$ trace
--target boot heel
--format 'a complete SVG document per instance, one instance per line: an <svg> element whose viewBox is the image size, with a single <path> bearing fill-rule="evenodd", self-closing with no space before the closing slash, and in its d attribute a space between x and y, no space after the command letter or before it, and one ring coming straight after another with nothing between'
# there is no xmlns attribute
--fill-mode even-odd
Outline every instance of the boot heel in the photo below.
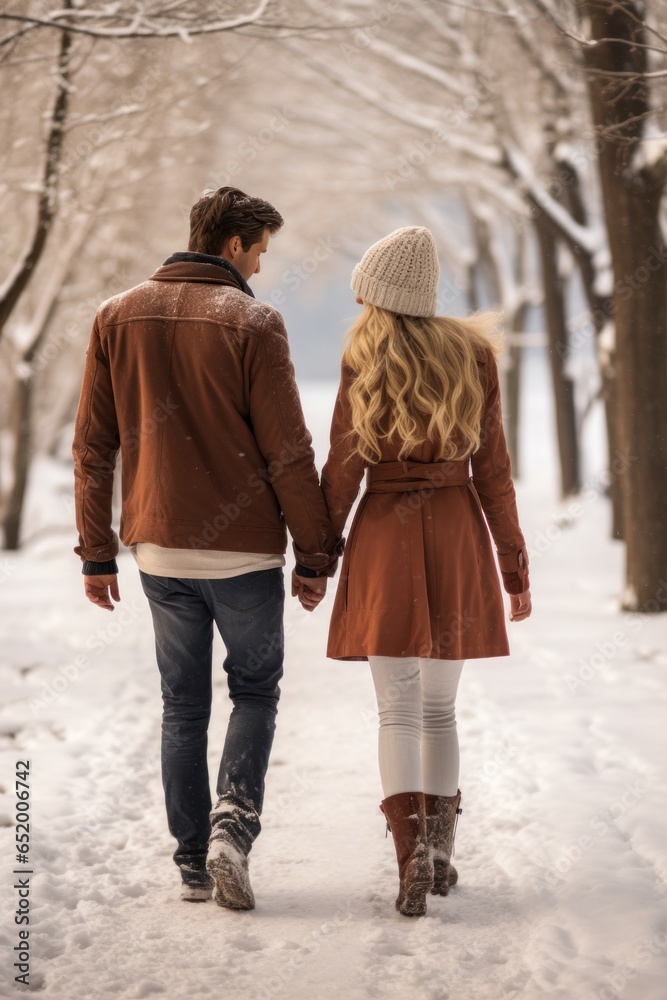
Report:
<svg viewBox="0 0 667 1000"><path fill-rule="evenodd" d="M458 878L457 870L451 864L444 860L436 858L434 862L434 880L431 894L436 895L446 896L452 886L456 885Z"/></svg>
<svg viewBox="0 0 667 1000"><path fill-rule="evenodd" d="M233 909L246 910L255 909L255 900L249 877L247 859L231 845L221 840L215 840L210 845L206 863L207 870L215 884L215 901L219 906Z"/></svg>
<svg viewBox="0 0 667 1000"><path fill-rule="evenodd" d="M405 916L420 916L425 914L427 906L426 901L427 894L431 891L434 883L434 871L432 862L427 852L418 849L418 853L406 864L400 894L397 900L397 909Z"/></svg>
<svg viewBox="0 0 667 1000"><path fill-rule="evenodd" d="M456 795L448 797L425 794L425 805L427 838L434 860L434 882L431 891L433 895L447 896L450 888L458 883L458 872L451 862L454 853L454 843L458 817L462 811L460 804L461 794L460 788Z"/></svg>
<svg viewBox="0 0 667 1000"><path fill-rule="evenodd" d="M393 837L398 864L399 882L399 892L394 906L405 916L420 916L426 913L426 896L432 888L434 873L432 856L426 841L426 833L423 792L406 792L395 794L383 800L381 808Z"/></svg>

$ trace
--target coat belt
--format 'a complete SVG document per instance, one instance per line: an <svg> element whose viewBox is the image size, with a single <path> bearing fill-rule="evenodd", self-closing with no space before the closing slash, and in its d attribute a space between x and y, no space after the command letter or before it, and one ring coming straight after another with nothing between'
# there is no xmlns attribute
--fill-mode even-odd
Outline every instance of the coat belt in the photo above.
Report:
<svg viewBox="0 0 667 1000"><path fill-rule="evenodd" d="M404 461L379 462L366 468L366 489L370 492L401 492L414 490L466 485L471 479L468 460L458 461L445 461L428 463Z"/></svg>

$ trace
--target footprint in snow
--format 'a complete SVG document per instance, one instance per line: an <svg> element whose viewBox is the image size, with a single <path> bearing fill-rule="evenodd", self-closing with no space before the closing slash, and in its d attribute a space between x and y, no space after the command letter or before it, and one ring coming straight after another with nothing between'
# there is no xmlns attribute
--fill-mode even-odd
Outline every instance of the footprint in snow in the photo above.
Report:
<svg viewBox="0 0 667 1000"><path fill-rule="evenodd" d="M75 857L86 866L93 866L101 861L99 851L93 849L88 845L80 845L75 852Z"/></svg>
<svg viewBox="0 0 667 1000"><path fill-rule="evenodd" d="M80 931L73 934L71 938L72 941L81 948L84 949L90 947L92 942L89 934L85 931Z"/></svg>
<svg viewBox="0 0 667 1000"><path fill-rule="evenodd" d="M237 934L228 938L228 943L240 951L255 952L265 950L267 946L257 936L250 934Z"/></svg>
<svg viewBox="0 0 667 1000"><path fill-rule="evenodd" d="M401 945L394 942L387 942L385 943L377 944L375 950L377 954L383 954L392 957L400 956L405 957L414 957L414 952Z"/></svg>
<svg viewBox="0 0 667 1000"><path fill-rule="evenodd" d="M144 814L143 814L136 810L130 809L126 809L121 815L123 819L133 822L138 822L144 818Z"/></svg>
<svg viewBox="0 0 667 1000"><path fill-rule="evenodd" d="M42 974L31 970L30 974L30 978L28 991L32 992L36 992L44 990L46 986L45 976ZM21 988L20 992L28 992L22 989Z"/></svg>
<svg viewBox="0 0 667 1000"><path fill-rule="evenodd" d="M149 928L141 934L141 937L146 940L161 940L164 936L164 931L158 928Z"/></svg>
<svg viewBox="0 0 667 1000"><path fill-rule="evenodd" d="M136 898L146 895L146 887L140 884L127 884L119 886L119 891L124 895L129 897Z"/></svg>
<svg viewBox="0 0 667 1000"><path fill-rule="evenodd" d="M139 1000L150 995L164 993L166 989L160 984L151 980L142 980L136 987L136 994L137 1000Z"/></svg>

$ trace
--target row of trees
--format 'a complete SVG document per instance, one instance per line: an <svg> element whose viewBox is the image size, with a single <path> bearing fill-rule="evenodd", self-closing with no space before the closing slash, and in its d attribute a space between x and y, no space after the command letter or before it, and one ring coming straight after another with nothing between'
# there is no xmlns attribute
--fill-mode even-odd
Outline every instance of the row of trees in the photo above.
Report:
<svg viewBox="0 0 667 1000"><path fill-rule="evenodd" d="M632 0L489 0L484 5L390 1L385 5L264 2L221 20L220 5L118 3L110 8L66 6L55 16L3 13L8 33L0 42L0 72L52 59L55 72L34 82L32 100L49 108L49 127L29 133L16 108L6 110L7 125L26 139L9 153L9 175L21 180L4 197L23 223L22 241L0 249L19 260L0 294L0 329L10 330L11 349L2 348L13 376L14 476L5 501L5 545L19 545L21 510L29 464L34 385L49 399L49 373L38 373L34 362L55 320L81 326L80 251L104 258L99 234L114 233L114 255L106 277L114 292L136 265L138 233L168 227L145 194L156 185L189 205L202 166L187 156L194 134L213 183L238 183L239 160L257 188L279 193L296 219L304 246L329 231L352 257L405 210L431 227L470 307L501 305L512 344L505 390L507 413L518 416L522 332L532 309L541 308L549 346L563 497L582 488L581 428L596 398L602 398L606 420L614 537L626 540L625 608L662 610L655 598L667 573L667 406L661 383L667 372L665 249L662 208L667 169L664 98L667 81L666 12ZM592 343L598 378L582 400L577 358ZM43 174L27 204L24 181L33 175L40 140ZM124 66L124 100L113 103L119 85L109 71ZM87 130L93 150L77 160L76 146ZM48 255L50 282L33 280ZM516 419L507 432L517 468ZM168 181L168 159L178 166L179 184ZM259 155L238 155L251 136ZM254 133L252 123L268 119L273 123Z"/></svg>
<svg viewBox="0 0 667 1000"><path fill-rule="evenodd" d="M318 50L298 39L286 43L293 54L348 97L353 121L363 115L374 162L382 161L382 148L396 139L388 124L400 127L401 151L385 174L386 190L408 201L417 197L433 229L433 205L453 191L468 215L466 239L442 241L459 270L467 268L470 306L488 302L504 307L508 328L520 331L535 293L532 257L539 259L539 294L549 343L563 496L577 493L582 486L581 425L596 398L602 397L606 417L613 537L625 539L627 555L624 607L657 611L667 568L667 467L666 400L660 386L667 370L665 255L663 201L667 162L665 95L667 46L661 20L667 12L632 2L526 0L519 5L501 0L480 12L474 4L438 5L415 15L416 6L394 5L341 47L346 62L333 58L333 42ZM595 346L599 380L589 398L577 402L576 350L589 339ZM507 394L510 412L516 409L521 351L515 349ZM351 6L338 17L352 19L359 8ZM321 13L321 4L312 2L313 14ZM451 229L450 213L441 221Z"/></svg>
<svg viewBox="0 0 667 1000"><path fill-rule="evenodd" d="M71 348L80 349L100 299L121 289L136 267L136 253L141 244L133 239L138 226L153 226L161 187L166 200L174 196L161 177L199 128L189 115L201 91L219 81L221 69L202 73L194 47L186 42L202 36L234 33L262 22L269 0L254 5L245 13L220 17L219 5L201 3L193 15L186 4L136 3L96 7L66 1L55 15L46 13L41 4L20 4L0 14L6 32L0 39L0 86L15 99L3 102L4 163L3 215L16 221L1 251L9 266L0 290L0 347L3 369L2 423L9 429L11 468L8 488L0 481L0 510L6 550L20 547L22 518L31 462L38 448L57 447L59 430L73 416L80 386L80 367L67 364ZM183 74L175 82L170 73L174 60ZM233 82L234 67L228 67L225 83Z"/></svg>
<svg viewBox="0 0 667 1000"><path fill-rule="evenodd" d="M541 272L540 293L550 352L563 497L581 489L580 426L592 400L577 408L572 360L576 346L589 337L594 339L607 427L614 537L625 539L627 552L625 608L655 610L667 569L667 401L662 386L667 369L666 287L663 200L667 168L665 97L667 42L661 22L667 11L628 0L526 0L520 5L501 0L480 12L475 5L437 5L424 11L418 31L413 8L396 5L386 18L361 34L345 66L295 39L290 49L356 101L357 106L412 129L415 139L388 176L389 186L405 192L415 179L432 204L442 190L456 190L470 217L467 254L474 262L469 279L471 305L485 300L503 305L510 328L520 329L533 292L526 280L526 237L538 255ZM572 315L573 292L583 298L586 308ZM515 351L513 385L517 385L520 353Z"/></svg>

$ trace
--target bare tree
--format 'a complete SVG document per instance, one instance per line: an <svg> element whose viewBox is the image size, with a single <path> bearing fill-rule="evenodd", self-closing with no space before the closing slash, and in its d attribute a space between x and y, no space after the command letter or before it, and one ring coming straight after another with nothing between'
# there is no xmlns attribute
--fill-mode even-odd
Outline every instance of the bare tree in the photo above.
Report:
<svg viewBox="0 0 667 1000"><path fill-rule="evenodd" d="M59 38L55 69L56 91L46 140L43 173L35 221L26 248L0 290L0 339L3 334L7 322L26 288L43 253L52 224L57 211L59 171L64 135L64 128L69 106L71 76L70 65L72 50L72 34L67 31L62 31ZM71 0L67 0L66 7L71 6Z"/></svg>
<svg viewBox="0 0 667 1000"><path fill-rule="evenodd" d="M21 521L34 445L35 418L41 411L39 400L47 375L37 363L44 351L47 336L60 315L68 284L82 271L78 257L92 231L98 239L106 219L113 218L110 243L101 259L115 259L114 270L122 269L122 247L118 242L122 216L131 209L134 220L143 213L142 181L178 134L178 126L168 127L177 116L179 103L190 102L190 114L181 118L181 131L192 131L192 107L216 78L225 75L228 89L234 66L218 56L210 63L218 68L202 74L193 45L182 44L202 35L201 45L208 45L204 66L211 60L215 36L254 27L267 39L285 29L277 2L271 4L277 18L270 23L264 18L270 1L263 0L243 15L231 3L229 16L220 18L220 3L200 4L195 10L184 4L123 4L84 9L69 1L54 14L2 13L0 20L15 25L0 40L0 71L8 75L37 63L42 66L54 60L48 124L43 137L31 133L25 123L37 118L3 109L20 132L4 151L12 165L3 193L11 208L24 210L26 188L37 195L36 213L22 226L14 225L2 252L15 261L0 291L0 335L6 369L4 413L8 423L13 477L0 511L7 549L20 546ZM115 74L97 71L108 64L129 66L128 93L143 92L140 99L117 98ZM176 55L184 74L180 82L159 71L159 61ZM74 389L71 385L58 401L57 412L63 420L71 408ZM40 83L33 94L20 93L23 109L47 98ZM140 80L151 72L159 78L159 86L144 88ZM32 182L29 172L42 159L42 179ZM14 147L27 150L22 162L16 162ZM90 316L80 320L81 329L89 329ZM308 31L305 21L288 30ZM58 427L51 426L51 441L57 437ZM84 137L95 131L93 143ZM136 240L130 255L137 257ZM133 75L139 86L129 87ZM88 301L91 316L95 306Z"/></svg>
<svg viewBox="0 0 667 1000"><path fill-rule="evenodd" d="M578 8L590 27L588 36L579 40L587 79L593 118L600 135L599 168L615 277L613 293L616 367L615 431L622 455L627 456L627 467L622 474L624 536L627 542L625 608L647 611L667 611L664 595L667 577L667 402L664 385L667 374L667 252L660 215L667 177L667 141L655 127L655 87L667 70L650 68L649 55L654 47L665 57L664 37L649 27L645 5L631 0L580 0Z"/></svg>
<svg viewBox="0 0 667 1000"><path fill-rule="evenodd" d="M26 342L14 367L15 376L12 401L11 424L13 443L12 467L13 471L13 481L3 514L6 550L19 549L21 521L32 451L32 418L34 383L34 361L43 343L73 262L84 243L92 225L91 217L83 216L75 221L67 244L63 247L55 264L30 328L24 336Z"/></svg>
<svg viewBox="0 0 667 1000"><path fill-rule="evenodd" d="M439 146L452 162L469 165L468 190L492 189L490 176L503 170L524 199L539 239L547 301L564 493L576 487L580 478L577 447L581 421L589 407L576 414L569 356L571 331L565 299L569 279L559 265L565 254L575 263L588 304L590 333L595 337L607 423L614 535L628 540L628 587L624 606L654 609L667 571L667 529L664 500L667 438L662 387L665 372L664 267L660 213L667 166L664 111L652 95L665 78L666 37L651 25L640 3L593 0L573 5L542 0L526 0L521 11L501 0L480 19L492 23L495 36L514 39L514 48L484 45L471 24L481 13L464 4L423 11L436 31L425 37L397 16L380 38L372 31L364 41L364 66L342 67L311 51L301 53L305 62L369 107L429 137L447 131ZM519 48L527 58L521 90L500 88L496 79ZM564 28L559 15L578 11L592 24L588 35ZM485 89L481 114L463 114L466 98L482 83ZM436 168L438 156L427 157L420 177L453 174ZM424 88L404 84L407 74L426 80ZM398 88L385 66L401 70L402 88ZM585 127L583 142L576 136L577 122ZM524 94L534 106L526 116ZM535 142L544 129L547 141Z"/></svg>
<svg viewBox="0 0 667 1000"><path fill-rule="evenodd" d="M413 153L426 163L420 177L429 176L433 200L437 197L438 186L468 193L468 197L495 207L495 214L503 214L511 206L506 187L508 178L525 205L525 221L535 226L545 288L545 319L551 346L551 367L561 472L561 496L577 492L580 487L579 427L573 380L567 368L568 346L565 299L566 285L557 265L561 240L571 237L570 215L554 196L543 198L544 184L527 185L526 155L519 147L519 136L533 141L546 127L524 97L511 108L499 75L504 68L482 39L470 31L471 17L452 26L450 9L426 11L419 7L420 18L393 18L382 38L373 30L361 38L366 59L349 70L322 55L304 51L298 40L289 44L291 50L341 88L390 118L425 136L415 141ZM529 32L522 21L516 28L513 18L508 36L522 54L527 49L538 69L528 88L535 107L538 96L542 105L546 92L556 116L571 97L568 77L545 66L540 39ZM504 290L491 274L500 261L497 248L493 261L486 247L485 226L478 220L472 229L480 254L474 265L473 286L481 277L497 296ZM510 413L518 408L518 344L513 343L512 374L508 381L515 394ZM409 88L409 100L393 82L392 70L415 79L417 86ZM587 231L583 223L577 228L586 235L584 246L592 258L595 254L597 234ZM549 144L542 143L539 151L550 173L556 173ZM511 323L523 318L525 311L515 312L514 302L506 314ZM511 435L515 461L517 436L514 430ZM443 154L449 158L445 169L441 166ZM526 114L532 126L526 135ZM434 91L440 104L433 107ZM507 245L506 253L518 253ZM496 297L495 304L506 304Z"/></svg>
<svg viewBox="0 0 667 1000"><path fill-rule="evenodd" d="M128 39L166 39L174 37L184 40L203 35L237 31L252 24L260 25L271 0L261 0L252 11L221 19L215 15L215 5L200 4L195 12L179 3L166 9L163 4L128 3L92 10L73 5L72 0L65 0L63 8L51 14L44 13L39 16L15 12L0 12L0 22L8 22L13 26L0 40L0 56L16 61L23 48L40 44L43 33L53 33L58 37L55 70L55 94L45 146L43 171L36 216L24 250L0 289L0 339L8 321L21 298L43 254L58 208L58 191L65 130L70 105L71 67L75 36L121 43Z"/></svg>

